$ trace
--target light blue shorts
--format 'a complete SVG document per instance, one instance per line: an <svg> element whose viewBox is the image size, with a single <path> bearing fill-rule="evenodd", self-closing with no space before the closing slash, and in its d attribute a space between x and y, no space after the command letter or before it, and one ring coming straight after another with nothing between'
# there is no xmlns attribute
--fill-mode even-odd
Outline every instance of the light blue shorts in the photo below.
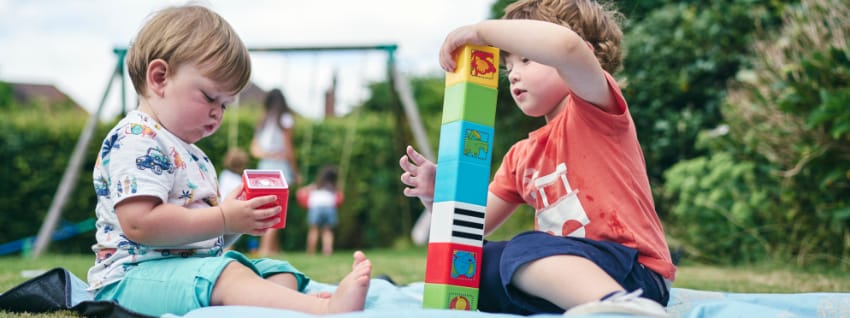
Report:
<svg viewBox="0 0 850 318"><path fill-rule="evenodd" d="M315 225L321 227L334 227L338 224L337 211L335 207L313 207L308 209L308 217L307 217L309 225Z"/></svg>
<svg viewBox="0 0 850 318"><path fill-rule="evenodd" d="M182 316L192 310L209 306L214 285L222 271L231 261L237 261L256 272L261 278L280 273L292 273L298 281L298 289L303 292L310 279L285 261L269 259L249 259L237 251L229 251L220 257L188 258L167 258L137 263L127 270L125 277L120 281L100 289L95 296L95 300L107 300L114 301L128 309L144 314L158 316L168 313Z"/></svg>

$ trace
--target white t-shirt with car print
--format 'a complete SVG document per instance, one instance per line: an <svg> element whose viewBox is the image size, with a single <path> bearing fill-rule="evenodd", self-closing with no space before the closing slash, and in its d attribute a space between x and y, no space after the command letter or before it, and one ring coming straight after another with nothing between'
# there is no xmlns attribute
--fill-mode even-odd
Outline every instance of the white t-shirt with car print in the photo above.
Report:
<svg viewBox="0 0 850 318"><path fill-rule="evenodd" d="M126 271L135 263L150 260L171 257L197 257L216 256L221 254L224 240L221 236L198 242L177 246L148 246L129 240L124 234L115 212L115 205L128 198L142 196L155 197L165 203L178 205L190 209L218 206L219 196L215 168L203 151L194 145L185 143L167 130L145 113L133 111L120 121L110 132L103 142L93 172L93 181L98 200L96 208L96 243L92 248L96 256L96 263L88 272L89 290L96 290L122 279Z"/></svg>

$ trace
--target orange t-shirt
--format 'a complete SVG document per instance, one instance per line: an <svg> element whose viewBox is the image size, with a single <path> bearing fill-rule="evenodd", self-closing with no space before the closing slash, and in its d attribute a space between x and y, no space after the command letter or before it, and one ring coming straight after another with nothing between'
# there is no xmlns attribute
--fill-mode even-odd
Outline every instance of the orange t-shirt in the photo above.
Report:
<svg viewBox="0 0 850 318"><path fill-rule="evenodd" d="M667 279L674 280L676 268L672 263L661 223L655 210L646 170L645 161L627 105L615 80L606 73L610 91L622 114L610 114L571 94L562 112L551 121L511 147L490 184L489 191L508 202L528 204L536 209L535 229L555 235L581 237L597 240L612 241L638 250L638 261Z"/></svg>

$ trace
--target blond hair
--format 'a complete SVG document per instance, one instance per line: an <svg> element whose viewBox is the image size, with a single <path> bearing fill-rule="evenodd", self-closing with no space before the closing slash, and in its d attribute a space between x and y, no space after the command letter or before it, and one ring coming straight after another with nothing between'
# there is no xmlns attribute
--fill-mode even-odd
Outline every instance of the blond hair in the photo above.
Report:
<svg viewBox="0 0 850 318"><path fill-rule="evenodd" d="M568 27L593 46L594 52L602 67L610 73L615 73L622 65L622 49L621 44L623 36L619 23L623 18L621 14L611 7L592 0L520 0L506 7L503 19L524 19L539 20L562 25Z"/></svg>
<svg viewBox="0 0 850 318"><path fill-rule="evenodd" d="M140 96L145 96L147 67L153 60L160 59L165 61L172 71L186 63L194 63L203 69L208 77L223 84L223 90L237 94L249 83L251 70L250 57L244 44L229 24L218 14L200 5L187 5L166 8L156 12L144 25L130 46L127 57L128 72L135 89Z"/></svg>

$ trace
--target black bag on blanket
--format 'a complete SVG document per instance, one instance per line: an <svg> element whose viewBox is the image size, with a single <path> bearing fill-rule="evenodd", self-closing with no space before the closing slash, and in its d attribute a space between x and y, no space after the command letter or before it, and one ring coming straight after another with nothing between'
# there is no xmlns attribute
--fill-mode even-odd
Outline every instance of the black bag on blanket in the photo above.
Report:
<svg viewBox="0 0 850 318"><path fill-rule="evenodd" d="M130 310L110 301L94 301L90 293L86 291L87 284L62 267L52 269L17 286L5 292L0 295L0 310L19 313L25 312L34 313L44 313L65 310L74 311L86 317L121 318L136 318L151 317Z"/></svg>

